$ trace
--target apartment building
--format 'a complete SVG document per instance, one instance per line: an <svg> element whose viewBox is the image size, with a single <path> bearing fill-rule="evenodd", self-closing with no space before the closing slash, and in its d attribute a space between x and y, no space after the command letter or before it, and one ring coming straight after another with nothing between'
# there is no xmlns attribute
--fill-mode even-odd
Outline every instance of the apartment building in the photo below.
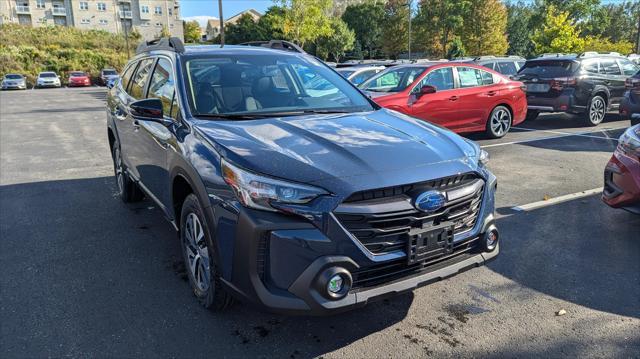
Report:
<svg viewBox="0 0 640 359"><path fill-rule="evenodd" d="M164 26L172 36L183 38L183 24L179 12L179 1L175 0L0 0L0 23L18 23L31 26L49 26L53 25L66 26L71 26L82 29L95 29L118 33L130 32L135 28L146 40L158 38Z"/></svg>

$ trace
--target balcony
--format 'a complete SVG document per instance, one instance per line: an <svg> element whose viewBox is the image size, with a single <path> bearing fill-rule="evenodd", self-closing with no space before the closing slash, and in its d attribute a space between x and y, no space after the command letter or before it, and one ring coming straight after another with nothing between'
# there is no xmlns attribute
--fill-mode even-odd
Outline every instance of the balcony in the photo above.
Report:
<svg viewBox="0 0 640 359"><path fill-rule="evenodd" d="M131 0L118 0L119 3L131 3Z"/></svg>
<svg viewBox="0 0 640 359"><path fill-rule="evenodd" d="M131 19L132 17L132 11L130 10L120 10L119 13L120 18L127 19Z"/></svg>
<svg viewBox="0 0 640 359"><path fill-rule="evenodd" d="M30 14L30 7L28 6L22 6L18 5L20 6L16 6L16 13L19 14Z"/></svg>
<svg viewBox="0 0 640 359"><path fill-rule="evenodd" d="M55 16L66 16L67 14L66 8L62 7L56 7L52 8L52 14Z"/></svg>

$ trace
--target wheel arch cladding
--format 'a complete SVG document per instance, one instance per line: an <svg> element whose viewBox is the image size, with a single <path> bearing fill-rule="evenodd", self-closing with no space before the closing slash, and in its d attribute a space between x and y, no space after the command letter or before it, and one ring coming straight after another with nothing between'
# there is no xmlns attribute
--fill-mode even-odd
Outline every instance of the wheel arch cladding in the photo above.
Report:
<svg viewBox="0 0 640 359"><path fill-rule="evenodd" d="M193 188L191 184L182 174L177 174L174 178L172 182L172 201L174 213L174 218L176 218L176 224L180 227L180 220L179 220L181 213L183 204L185 200L188 195L194 192Z"/></svg>
<svg viewBox="0 0 640 359"><path fill-rule="evenodd" d="M112 153L113 151L113 147L116 140L115 136L111 128L108 128L108 138L109 144L111 151Z"/></svg>

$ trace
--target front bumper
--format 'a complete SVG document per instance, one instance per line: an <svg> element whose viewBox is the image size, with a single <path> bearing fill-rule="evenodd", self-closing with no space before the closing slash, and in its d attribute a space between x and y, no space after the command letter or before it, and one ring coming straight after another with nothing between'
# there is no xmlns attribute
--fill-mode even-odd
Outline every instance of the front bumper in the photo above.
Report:
<svg viewBox="0 0 640 359"><path fill-rule="evenodd" d="M495 177L491 176L484 188L482 204L475 227L469 232L454 239L454 243L466 250L410 268L404 254L372 258L341 225L333 214L327 214L322 230L310 223L293 217L241 208L235 221L218 221L215 237L219 248L222 278L228 290L237 298L266 310L286 314L309 315L324 315L337 313L363 306L369 302L402 293L484 264L498 255L499 247L489 252L481 249L479 238L495 223L493 214L494 208ZM352 275L354 286L343 298L336 300L328 297L319 285L324 272L333 269L344 269ZM378 277L388 276L389 280L379 281L370 285L356 285L358 278L375 272ZM215 211L229 211L218 205Z"/></svg>
<svg viewBox="0 0 640 359"><path fill-rule="evenodd" d="M38 83L36 86L36 87L41 88L48 87L52 88L61 87L61 83Z"/></svg>
<svg viewBox="0 0 640 359"><path fill-rule="evenodd" d="M2 85L2 89L4 90L13 89L26 89L26 85L25 83L19 84L7 84L3 83Z"/></svg>
<svg viewBox="0 0 640 359"><path fill-rule="evenodd" d="M616 150L605 169L604 176L604 180L603 201L608 205L614 208L622 208L640 214L640 158L635 159L622 153L618 150Z"/></svg>

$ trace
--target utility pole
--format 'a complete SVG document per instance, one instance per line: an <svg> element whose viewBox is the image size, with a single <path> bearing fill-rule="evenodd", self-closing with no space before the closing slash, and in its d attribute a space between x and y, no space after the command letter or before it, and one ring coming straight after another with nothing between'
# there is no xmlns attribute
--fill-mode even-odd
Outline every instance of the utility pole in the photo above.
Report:
<svg viewBox="0 0 640 359"><path fill-rule="evenodd" d="M221 47L223 47L225 43L224 24L223 15L222 0L218 0L219 10L220 31L220 43Z"/></svg>
<svg viewBox="0 0 640 359"><path fill-rule="evenodd" d="M639 54L640 54L640 16L638 19L638 30L636 42L636 53Z"/></svg>
<svg viewBox="0 0 640 359"><path fill-rule="evenodd" d="M408 52L409 62L411 59L411 33L412 13L412 0L408 0L408 10L409 15L408 32Z"/></svg>

